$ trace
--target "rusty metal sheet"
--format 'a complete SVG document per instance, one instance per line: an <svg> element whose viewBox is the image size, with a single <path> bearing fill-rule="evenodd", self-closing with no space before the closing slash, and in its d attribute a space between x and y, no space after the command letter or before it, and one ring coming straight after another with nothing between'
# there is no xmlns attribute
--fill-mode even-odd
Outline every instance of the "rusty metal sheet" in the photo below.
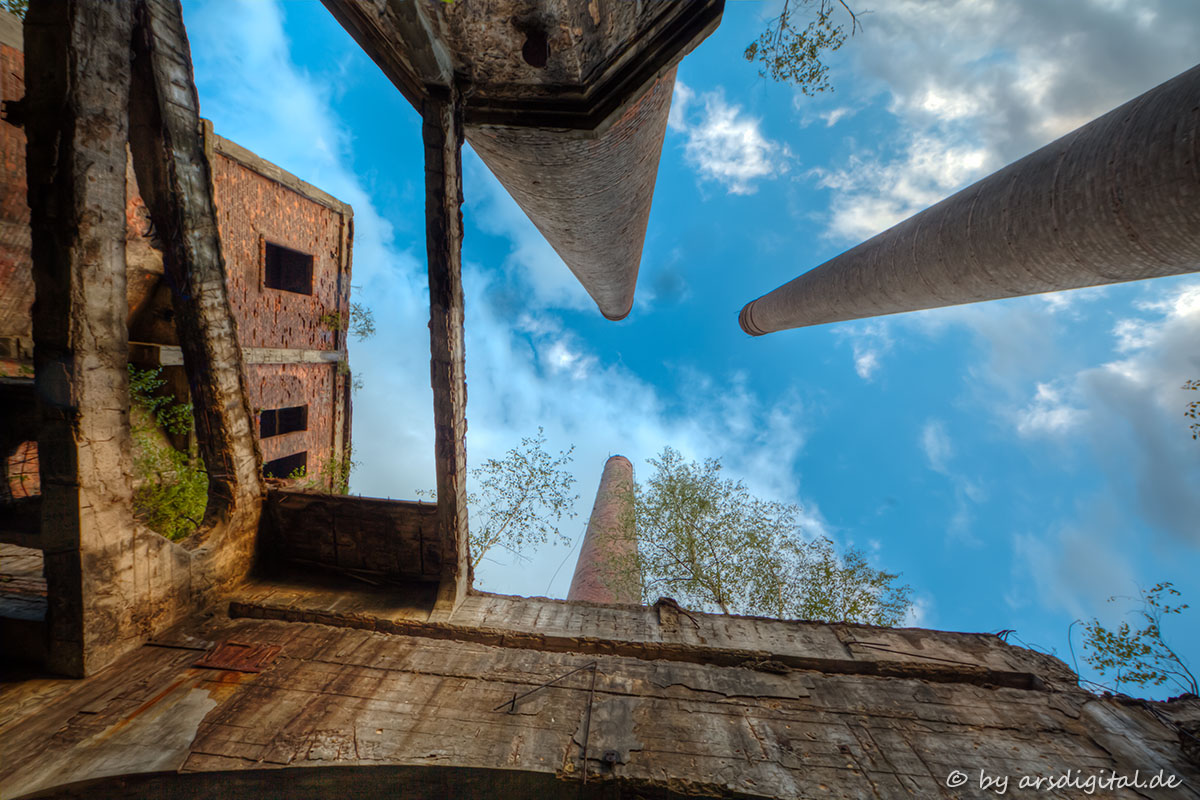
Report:
<svg viewBox="0 0 1200 800"><path fill-rule="evenodd" d="M230 640L221 643L192 665L196 667L255 673L260 672L272 663L281 650L281 646L243 643Z"/></svg>

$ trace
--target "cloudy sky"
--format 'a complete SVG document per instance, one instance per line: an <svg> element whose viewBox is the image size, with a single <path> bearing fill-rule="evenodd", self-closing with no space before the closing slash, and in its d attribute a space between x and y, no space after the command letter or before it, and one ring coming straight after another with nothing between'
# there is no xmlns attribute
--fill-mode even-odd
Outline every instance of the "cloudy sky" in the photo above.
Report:
<svg viewBox="0 0 1200 800"><path fill-rule="evenodd" d="M813 99L763 78L741 56L780 3L730 2L720 29L680 65L633 313L619 324L605 321L572 276L469 147L464 153L469 460L497 457L542 425L553 451L574 445L580 514L563 531L580 536L605 458L622 452L639 467L668 444L692 458L716 457L761 495L802 505L805 532L863 548L878 567L901 572L917 593L913 624L955 630L1015 630L1020 640L1071 660L1066 629L1073 619L1097 615L1112 623L1127 606L1105 601L1167 579L1200 602L1200 447L1186 428L1184 380L1200 377L1200 278L1184 277L790 331L753 339L740 332L736 313L748 301L1194 64L1200 37L1200 6L1193 0L886 0L862 15L863 29L830 61L833 92ZM378 335L352 348L352 365L364 382L353 409L357 494L408 498L434 483L419 117L318 3L187 2L185 8L202 108L219 132L355 206L354 294L376 312ZM575 552L548 547L526 565L486 562L477 581L489 591L564 596ZM1199 607L1169 629L1200 666Z"/></svg>

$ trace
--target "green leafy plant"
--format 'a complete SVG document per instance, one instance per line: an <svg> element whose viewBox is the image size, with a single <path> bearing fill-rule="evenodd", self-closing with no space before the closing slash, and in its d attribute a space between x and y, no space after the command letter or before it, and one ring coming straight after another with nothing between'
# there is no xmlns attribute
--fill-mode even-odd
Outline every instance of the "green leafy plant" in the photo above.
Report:
<svg viewBox="0 0 1200 800"><path fill-rule="evenodd" d="M183 452L171 446L164 434L186 434L194 428L192 405L177 402L174 396L160 392L166 382L161 376L161 367L143 371L129 364L131 411L131 429L135 483L133 502L135 516L152 529L169 539L177 541L191 534L201 523L207 503L208 477L198 454Z"/></svg>
<svg viewBox="0 0 1200 800"><path fill-rule="evenodd" d="M1166 641L1162 628L1164 619L1180 614L1190 607L1185 603L1171 605L1182 594L1169 582L1160 582L1147 591L1139 590L1139 598L1109 597L1109 603L1120 599L1140 601L1141 606L1129 612L1140 619L1135 626L1124 620L1114 629L1106 628L1096 619L1083 623L1085 660L1102 675L1113 675L1118 691L1122 684L1144 687L1167 685L1185 693L1200 694L1196 676L1185 661Z"/></svg>
<svg viewBox="0 0 1200 800"><path fill-rule="evenodd" d="M506 550L519 559L525 559L529 551L547 542L570 544L570 539L557 528L563 517L572 518L576 515L570 510L578 495L569 494L575 479L565 468L573 459L574 445L554 457L546 452L544 430L539 426L536 436L525 437L501 459L490 459L481 466L470 471L469 476L475 488L466 497L474 522L469 528L470 567L474 568L495 548ZM417 490L416 495L436 500L436 492L428 490Z"/></svg>
<svg viewBox="0 0 1200 800"><path fill-rule="evenodd" d="M296 488L343 495L349 494L351 472L360 465L352 459L352 447L347 447L345 454L340 456L332 451L322 460L320 471L310 478L305 467L298 468L288 475L288 480L297 482Z"/></svg>
<svg viewBox="0 0 1200 800"><path fill-rule="evenodd" d="M779 81L794 83L807 97L832 89L828 81L828 69L822 60L823 54L837 51L845 43L846 33L843 27L834 20L839 7L848 14L851 22L851 35L857 32L860 24L857 16L844 0L807 0L785 0L781 13L769 23L765 31L745 49L744 56L747 61L759 61L760 75ZM811 8L815 4L816 14L803 29L795 26L796 6Z"/></svg>
<svg viewBox="0 0 1200 800"><path fill-rule="evenodd" d="M28 10L29 0L0 0L0 9L13 14L23 20Z"/></svg>
<svg viewBox="0 0 1200 800"><path fill-rule="evenodd" d="M352 301L348 314L330 313L322 314L319 318L320 324L328 330L336 332L346 330L359 341L371 338L376 332L373 312L368 306Z"/></svg>
<svg viewBox="0 0 1200 800"><path fill-rule="evenodd" d="M900 575L873 569L859 550L852 548L840 555L828 538L804 539L798 524L799 507L753 496L742 482L721 477L721 461L688 462L668 446L650 463L655 469L649 479L635 487L632 508L618 535L636 537L637 548L615 548L629 554L612 560L608 579L611 587L637 586L645 603L664 595L697 609L775 617L854 622L891 626L901 623L911 606L912 587L894 582Z"/></svg>
<svg viewBox="0 0 1200 800"><path fill-rule="evenodd" d="M1187 405L1184 416L1194 420L1189 427L1192 433L1193 440L1200 439L1200 400L1194 400ZM1181 389L1185 390L1200 391L1200 380L1188 380Z"/></svg>

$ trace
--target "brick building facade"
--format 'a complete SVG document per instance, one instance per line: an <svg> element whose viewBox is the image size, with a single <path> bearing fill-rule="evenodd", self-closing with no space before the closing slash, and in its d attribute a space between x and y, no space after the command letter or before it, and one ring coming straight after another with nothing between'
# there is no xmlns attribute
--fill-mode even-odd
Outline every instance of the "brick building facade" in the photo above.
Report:
<svg viewBox="0 0 1200 800"><path fill-rule="evenodd" d="M228 294L243 353L249 403L258 420L259 443L265 474L282 479L302 468L311 481L327 484L338 466L349 460L352 380L347 353L353 220L351 207L220 136L204 121L205 148L210 160ZM25 174L25 136L13 102L24 96L24 61L20 21L0 11L0 87L8 104L0 129L0 325L0 380L32 382L31 308L34 298ZM141 367L161 367L168 389L178 398L187 398L188 387L174 321L172 291L164 277L161 233L154 230L131 165L126 174L126 272L131 363ZM7 495L18 498L40 493L36 441L15 430L2 432Z"/></svg>

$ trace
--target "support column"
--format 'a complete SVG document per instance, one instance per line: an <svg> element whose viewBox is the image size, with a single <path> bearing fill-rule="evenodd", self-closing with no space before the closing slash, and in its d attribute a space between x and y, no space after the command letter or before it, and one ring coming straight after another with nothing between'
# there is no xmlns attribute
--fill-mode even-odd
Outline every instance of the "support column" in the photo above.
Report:
<svg viewBox="0 0 1200 800"><path fill-rule="evenodd" d="M176 324L195 415L199 448L209 477L209 496L203 525L196 539L210 545L213 557L207 565L215 584L243 576L250 566L262 500L260 464L236 327L227 296L225 266L219 240L210 169L192 71L189 48L178 0L140 0L136 5L130 141L139 187L164 246L163 258L166 279L171 287Z"/></svg>
<svg viewBox="0 0 1200 800"><path fill-rule="evenodd" d="M444 95L426 102L423 114L423 137L425 152L427 252L430 299L431 384L433 389L438 533L442 544L442 575L434 619L447 618L466 595L471 583L467 539L465 419L466 394L461 263L462 223L461 147L463 140L462 114L455 88Z"/></svg>
<svg viewBox="0 0 1200 800"><path fill-rule="evenodd" d="M125 178L131 6L99 0L33 3L26 19L27 167L36 299L33 308L35 379L41 423L38 438L42 499L41 529L48 589L48 666L53 671L78 676L93 673L139 642L148 630L170 618L172 606L161 587L187 584L188 558L177 558L166 539L139 531L132 517L131 447L129 441L125 253ZM163 602L146 603L155 594Z"/></svg>
<svg viewBox="0 0 1200 800"><path fill-rule="evenodd" d="M743 307L740 317L741 328L753 336L808 325L1184 273L1200 269L1200 66L1182 74Z"/></svg>
<svg viewBox="0 0 1200 800"><path fill-rule="evenodd" d="M605 465L567 598L571 601L636 604L640 603L641 583L636 560L637 546L633 528L634 477L632 463L625 456L616 455L609 458Z"/></svg>

